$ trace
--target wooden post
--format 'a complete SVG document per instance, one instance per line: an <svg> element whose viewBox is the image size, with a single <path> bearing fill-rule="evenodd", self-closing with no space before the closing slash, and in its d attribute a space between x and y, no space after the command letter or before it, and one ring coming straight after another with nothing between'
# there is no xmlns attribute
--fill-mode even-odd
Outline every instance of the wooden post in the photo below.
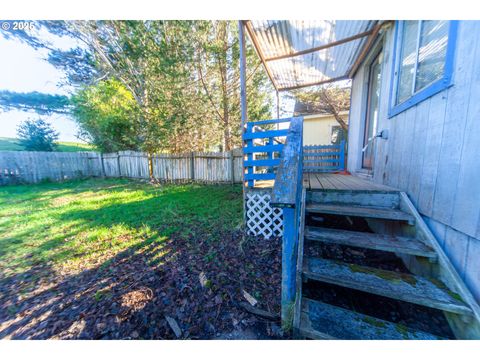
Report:
<svg viewBox="0 0 480 360"><path fill-rule="evenodd" d="M345 140L343 139L340 144L340 155L339 162L340 170L344 170L346 169L345 162Z"/></svg>
<svg viewBox="0 0 480 360"><path fill-rule="evenodd" d="M247 129L247 133L249 133L253 132L253 127L251 122L246 125ZM254 174L255 170L255 168L249 165L248 169L248 173L249 175ZM250 139L246 141L246 143L248 147L252 147L254 146L253 139ZM248 153L247 158L250 161L255 159L255 154L253 153ZM248 187L253 188L255 183L254 180L249 180L247 181Z"/></svg>
<svg viewBox="0 0 480 360"><path fill-rule="evenodd" d="M118 177L121 177L121 173L120 160L120 152L117 152L117 163L118 173Z"/></svg>
<svg viewBox="0 0 480 360"><path fill-rule="evenodd" d="M102 170L102 176L105 177L106 177L106 175L104 163L103 153L100 153L101 164Z"/></svg>
<svg viewBox="0 0 480 360"><path fill-rule="evenodd" d="M235 182L235 178L234 161L234 152L232 149L229 153L229 157L230 171L231 184L233 185Z"/></svg>
<svg viewBox="0 0 480 360"><path fill-rule="evenodd" d="M280 117L280 113L279 115L280 109L280 103L279 92L277 89L276 93L277 107L277 119L281 118ZM277 130L278 128L278 123L277 125Z"/></svg>
<svg viewBox="0 0 480 360"><path fill-rule="evenodd" d="M248 120L247 107L246 81L246 58L245 39L244 26L243 21L239 21L238 24L239 28L240 56L240 80L241 114L241 137L245 132L245 125ZM245 186L244 163L244 156L242 156L242 180L243 186ZM243 152L244 143L242 139L242 155L244 155Z"/></svg>
<svg viewBox="0 0 480 360"><path fill-rule="evenodd" d="M241 107L241 134L243 135L245 128L245 124L248 120L247 110L246 77L246 54L245 41L244 26L242 21L239 21L239 26L240 48L240 85Z"/></svg>
<svg viewBox="0 0 480 360"><path fill-rule="evenodd" d="M292 324L296 291L296 265L300 218L301 214L303 166L303 118L297 117L292 119L285 146L283 150L280 164L277 171L271 202L271 207L281 207L283 214L282 264L281 316L282 318L282 326L286 329L291 328Z"/></svg>
<svg viewBox="0 0 480 360"><path fill-rule="evenodd" d="M245 35L244 31L245 29L244 24L242 20L238 21L239 32L240 70L240 81L241 123L241 133L240 133L242 140L242 183L243 207L243 212L244 224L246 221L246 206L245 202L246 198L245 189L245 170L244 163L245 159L244 152L244 145L243 136L245 132L245 125L248 119L247 111L247 107L246 78L246 52Z"/></svg>
<svg viewBox="0 0 480 360"><path fill-rule="evenodd" d="M284 231L282 241L282 268L281 315L282 323L285 328L289 328L291 324L295 299L296 287L296 264L298 240L298 213L295 208L283 208L283 215Z"/></svg>
<svg viewBox="0 0 480 360"><path fill-rule="evenodd" d="M190 162L191 180L194 181L195 181L195 152L191 152L190 157Z"/></svg>

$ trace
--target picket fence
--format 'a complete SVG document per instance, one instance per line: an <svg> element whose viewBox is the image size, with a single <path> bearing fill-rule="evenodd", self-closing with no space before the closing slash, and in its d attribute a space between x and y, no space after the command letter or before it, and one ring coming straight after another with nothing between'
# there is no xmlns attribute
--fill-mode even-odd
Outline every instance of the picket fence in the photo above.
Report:
<svg viewBox="0 0 480 360"><path fill-rule="evenodd" d="M152 178L158 181L173 182L232 183L242 183L242 153L240 148L229 152L195 152L179 154L148 154L143 152L129 151L122 151L114 153L80 152L38 152L16 151L0 151L0 185L28 183L37 183L43 181L62 181L72 179L92 177L102 177L148 179Z"/></svg>

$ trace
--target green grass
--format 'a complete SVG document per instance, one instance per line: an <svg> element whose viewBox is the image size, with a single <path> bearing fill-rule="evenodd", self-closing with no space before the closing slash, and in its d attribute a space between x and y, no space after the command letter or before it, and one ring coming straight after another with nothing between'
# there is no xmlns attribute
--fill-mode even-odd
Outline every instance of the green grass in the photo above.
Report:
<svg viewBox="0 0 480 360"><path fill-rule="evenodd" d="M94 151L95 147L92 145L83 143L71 142L57 142L57 151L66 152L88 151Z"/></svg>
<svg viewBox="0 0 480 360"><path fill-rule="evenodd" d="M25 149L20 145L17 143L17 139L8 138L0 137L0 151L21 151Z"/></svg>
<svg viewBox="0 0 480 360"><path fill-rule="evenodd" d="M87 151L93 151L95 150L94 146L88 144L72 142L57 142L57 147L56 151L66 152ZM18 143L18 139L10 138L0 137L0 151L25 151L24 147Z"/></svg>
<svg viewBox="0 0 480 360"><path fill-rule="evenodd" d="M209 241L217 241L223 232L240 227L242 220L242 205L241 186L173 185L158 186L128 180L108 179L92 179L90 180L32 185L10 186L0 188L0 273L9 274L23 272L35 265L47 264L53 266L85 268L107 259L128 248L157 242L160 248L164 242L180 237L188 238L203 237Z"/></svg>

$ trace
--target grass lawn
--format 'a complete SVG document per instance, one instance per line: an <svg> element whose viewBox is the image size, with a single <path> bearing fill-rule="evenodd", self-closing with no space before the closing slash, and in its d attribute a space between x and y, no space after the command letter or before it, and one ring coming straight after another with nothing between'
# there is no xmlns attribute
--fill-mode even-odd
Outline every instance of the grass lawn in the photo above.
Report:
<svg viewBox="0 0 480 360"><path fill-rule="evenodd" d="M91 179L81 181L0 187L0 338L65 339L117 339L140 338L150 339L177 338L167 320L167 316L175 319L182 330L181 338L214 338L230 332L245 331L256 324L255 319L236 306L243 298L242 289L259 299L259 306L275 313L279 313L280 249L278 240L259 240L242 237L242 191L240 186L224 185L157 185L121 179ZM261 324L265 336L270 336L272 331L263 320Z"/></svg>
<svg viewBox="0 0 480 360"><path fill-rule="evenodd" d="M136 245L154 242L161 244L173 234L185 237L191 235L197 228L209 233L212 240L223 230L233 229L241 225L241 188L229 186L172 185L159 187L127 180L90 180L64 183L4 187L0 189L0 269L8 273L23 271L36 264L51 262L56 265L71 266L82 263L82 269L96 263L98 259L114 255L120 251Z"/></svg>
<svg viewBox="0 0 480 360"><path fill-rule="evenodd" d="M93 146L88 144L73 142L57 142L57 150L55 151L66 152L89 151L93 151L95 150ZM24 151L24 147L19 144L17 139L11 138L0 137L0 151Z"/></svg>

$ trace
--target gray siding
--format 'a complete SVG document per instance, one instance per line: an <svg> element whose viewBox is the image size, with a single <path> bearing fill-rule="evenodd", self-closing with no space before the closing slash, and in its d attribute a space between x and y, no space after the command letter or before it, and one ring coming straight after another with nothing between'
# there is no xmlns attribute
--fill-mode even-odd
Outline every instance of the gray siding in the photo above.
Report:
<svg viewBox="0 0 480 360"><path fill-rule="evenodd" d="M389 140L376 139L373 181L396 187L406 192L428 223L456 267L476 296L480 301L480 190L480 65L480 21L460 21L454 65L454 86L389 119L387 115L391 78L394 28L387 29L382 40L384 47L384 58L378 130L389 129ZM363 137L363 115L365 111L366 81L366 71L362 66L355 76L352 85L352 99L350 123L348 171L357 172L361 166L361 145Z"/></svg>

